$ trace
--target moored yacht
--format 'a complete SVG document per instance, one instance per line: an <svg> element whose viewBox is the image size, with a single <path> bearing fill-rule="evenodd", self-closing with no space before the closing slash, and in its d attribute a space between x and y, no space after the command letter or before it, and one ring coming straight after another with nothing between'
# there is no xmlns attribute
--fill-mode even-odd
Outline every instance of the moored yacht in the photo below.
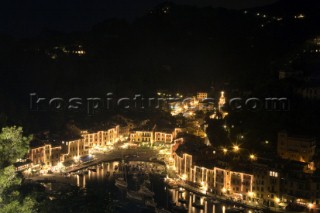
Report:
<svg viewBox="0 0 320 213"><path fill-rule="evenodd" d="M155 199L149 199L145 201L145 205L151 207L156 207L157 205L157 203L153 200Z"/></svg>
<svg viewBox="0 0 320 213"><path fill-rule="evenodd" d="M130 199L137 201L143 201L144 199L144 197L139 193L135 191L127 191L127 198Z"/></svg>
<svg viewBox="0 0 320 213"><path fill-rule="evenodd" d="M118 178L115 180L115 186L116 186L121 189L127 189L128 185L126 181L125 182L124 178L120 178L122 177Z"/></svg>
<svg viewBox="0 0 320 213"><path fill-rule="evenodd" d="M141 185L139 191L138 192L142 195L148 197L153 197L155 193L148 189L145 185Z"/></svg>

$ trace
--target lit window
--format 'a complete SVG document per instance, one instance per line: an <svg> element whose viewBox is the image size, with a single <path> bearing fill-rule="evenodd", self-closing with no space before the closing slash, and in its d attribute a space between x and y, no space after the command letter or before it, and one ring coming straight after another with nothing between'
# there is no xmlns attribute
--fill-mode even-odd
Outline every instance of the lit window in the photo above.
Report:
<svg viewBox="0 0 320 213"><path fill-rule="evenodd" d="M270 171L269 174L271 177L278 177L278 172Z"/></svg>

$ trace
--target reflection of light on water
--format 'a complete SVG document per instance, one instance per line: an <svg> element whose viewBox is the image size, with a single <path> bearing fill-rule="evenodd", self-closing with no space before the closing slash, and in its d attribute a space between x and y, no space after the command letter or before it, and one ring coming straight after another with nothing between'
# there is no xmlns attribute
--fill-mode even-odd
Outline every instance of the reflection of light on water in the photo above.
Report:
<svg viewBox="0 0 320 213"><path fill-rule="evenodd" d="M86 176L84 174L83 179L83 188L87 187L86 186Z"/></svg>
<svg viewBox="0 0 320 213"><path fill-rule="evenodd" d="M160 188L161 192L163 192L164 188L168 197L167 197L157 203L165 202L161 205L165 205L170 208L170 200L178 206L184 206L188 208L188 213L215 213L217 212L222 213L226 213L227 207L220 204L215 204L209 200L205 199L205 196L197 195L183 188L171 189L167 187ZM111 162L109 163L104 163L100 166L95 166L96 172L89 170L88 169L88 173L81 176L76 175L72 177L73 183L77 182L77 186L85 188L87 187L91 188L93 184L89 184L98 180L100 185L100 181L107 181L114 178L113 174L115 166L119 165L119 162ZM201 208L192 206L196 202L199 206L199 204L204 206ZM109 188L109 181L106 187L108 187L107 191L109 190L113 190L113 188ZM92 168L93 166L89 167Z"/></svg>
<svg viewBox="0 0 320 213"><path fill-rule="evenodd" d="M186 192L183 192L181 195L182 198L185 199L186 199Z"/></svg>

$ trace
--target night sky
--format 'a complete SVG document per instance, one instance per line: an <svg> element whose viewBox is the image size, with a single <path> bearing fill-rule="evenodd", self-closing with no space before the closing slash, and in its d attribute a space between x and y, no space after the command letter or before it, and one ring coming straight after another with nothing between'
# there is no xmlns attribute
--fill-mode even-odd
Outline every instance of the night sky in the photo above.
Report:
<svg viewBox="0 0 320 213"><path fill-rule="evenodd" d="M158 4L164 2L164 0L89 0L85 1L73 0L35 0L29 1L9 0L1 1L0 12L0 33L4 33L21 37L25 37L37 35L40 31L48 29L68 32L82 30L88 30L95 24L109 18L124 18L132 21L136 17L141 15L147 10L152 8ZM190 0L174 0L173 2L181 4L189 4L201 6L206 6L210 5L214 7L222 6L227 8L238 9L265 5L277 1L275 0Z"/></svg>

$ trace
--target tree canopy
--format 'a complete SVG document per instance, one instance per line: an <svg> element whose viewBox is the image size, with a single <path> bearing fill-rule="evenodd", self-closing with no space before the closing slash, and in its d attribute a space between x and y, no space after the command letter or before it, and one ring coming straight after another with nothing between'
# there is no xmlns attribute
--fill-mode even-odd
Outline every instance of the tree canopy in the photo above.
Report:
<svg viewBox="0 0 320 213"><path fill-rule="evenodd" d="M13 163L19 159L24 157L28 151L29 143L31 139L31 135L27 137L23 136L23 131L21 127L12 126L14 127L8 127L2 128L0 135L0 213L14 213L21 212L28 213L34 212L34 208L35 204L34 200L30 197L23 197L19 190L21 183L21 178L17 176Z"/></svg>

